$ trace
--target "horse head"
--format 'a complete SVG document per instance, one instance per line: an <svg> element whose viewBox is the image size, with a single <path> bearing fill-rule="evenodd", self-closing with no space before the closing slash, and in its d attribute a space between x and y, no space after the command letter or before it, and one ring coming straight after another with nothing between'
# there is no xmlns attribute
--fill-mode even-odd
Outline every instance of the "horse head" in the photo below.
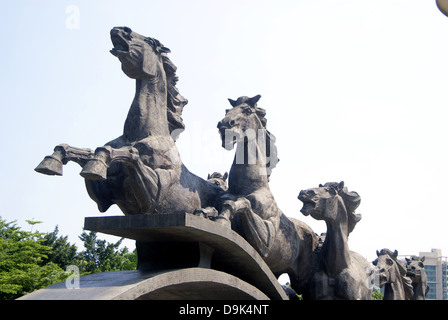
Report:
<svg viewBox="0 0 448 320"><path fill-rule="evenodd" d="M393 253L390 249L382 249L381 251L377 251L377 258L372 263L378 268L379 274L379 286L382 287L387 283L393 283L397 281L397 277L401 274L400 273L399 267L403 267L397 262L398 251L396 249ZM401 269L402 273L405 271Z"/></svg>
<svg viewBox="0 0 448 320"><path fill-rule="evenodd" d="M112 42L114 46L110 52L119 59L122 64L122 70L127 76L133 79L151 79L160 73L159 71L163 66L161 55L168 53L170 50L162 45L158 40L149 37L145 37L133 31L127 27L114 27L110 33Z"/></svg>
<svg viewBox="0 0 448 320"><path fill-rule="evenodd" d="M350 191L344 186L344 182L342 180L340 183L332 182L327 183L324 185L320 184L318 188L311 188L300 192L298 199L304 203L301 212L306 216L310 215L317 220L323 220L329 223L334 223L340 221L347 221L347 234L351 232L356 224L361 220L361 215L353 213L360 204L360 195L356 192Z"/></svg>
<svg viewBox="0 0 448 320"><path fill-rule="evenodd" d="M211 174L208 174L207 181L208 181L214 184L224 190L224 191L228 189L228 187L226 181L228 177L228 173L226 171L224 175L218 172L215 172Z"/></svg>
<svg viewBox="0 0 448 320"><path fill-rule="evenodd" d="M422 277L423 278L426 274L424 270L424 265L423 263L426 257L420 258L416 256L412 256L410 259L406 257L406 267L407 271L406 275L411 278L413 284L417 284L423 281Z"/></svg>
<svg viewBox="0 0 448 320"><path fill-rule="evenodd" d="M261 129L265 129L266 123L265 117L266 113L265 109L258 108L256 104L261 97L262 96L258 95L251 98L244 96L239 98L235 101L231 99L228 99L233 108L231 109L227 109L225 117L219 122L217 126L221 135L222 145L225 149L230 150L233 148L236 143L241 142L246 137L251 140L256 138L257 130Z"/></svg>

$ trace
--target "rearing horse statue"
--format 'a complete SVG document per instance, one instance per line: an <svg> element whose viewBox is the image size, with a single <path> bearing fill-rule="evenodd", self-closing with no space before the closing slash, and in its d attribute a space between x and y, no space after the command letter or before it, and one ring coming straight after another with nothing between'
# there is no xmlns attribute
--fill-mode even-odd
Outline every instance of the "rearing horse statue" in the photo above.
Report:
<svg viewBox="0 0 448 320"><path fill-rule="evenodd" d="M300 294L312 267L313 251L317 244L317 237L308 225L302 222L288 217L280 210L269 187L269 176L272 169L278 161L274 137L266 128L265 110L257 107L256 103L260 99L259 95L252 98L246 97L240 97L236 101L229 99L233 108L226 111L226 115L218 124L218 128L221 135L223 147L230 151L237 144L236 154L229 173L227 193L221 198L222 202L220 207L219 216L214 220L225 224L231 222L232 228L244 237L260 254L275 275L279 276L283 273L288 273L292 288Z"/></svg>
<svg viewBox="0 0 448 320"><path fill-rule="evenodd" d="M361 220L361 215L354 213L360 202L360 197L358 193L348 191L343 182L338 183L330 182L318 187L301 191L298 197L303 203L302 213L306 216L310 215L317 220L324 220L327 226L327 230L324 242L321 249L316 255L315 267L309 283L308 292L305 297L314 300L370 300L372 292L371 279L372 270L367 260L357 253L349 250L348 241L348 236L355 226Z"/></svg>
<svg viewBox="0 0 448 320"><path fill-rule="evenodd" d="M223 190L217 186L194 175L181 162L175 140L185 127L181 115L187 100L178 93L177 84L176 67L166 54L171 51L155 39L143 36L126 27L115 27L110 32L113 48L110 52L120 60L123 72L129 77L136 80L136 91L124 127L123 134L95 151L72 147L64 144L56 146L53 155L46 157L35 170L48 175L62 175L62 165L73 160L83 167L81 174L85 179L88 194L97 204L100 212L105 212L112 204L117 204L125 215L140 214L185 212L192 213L197 209L214 206L216 198Z"/></svg>

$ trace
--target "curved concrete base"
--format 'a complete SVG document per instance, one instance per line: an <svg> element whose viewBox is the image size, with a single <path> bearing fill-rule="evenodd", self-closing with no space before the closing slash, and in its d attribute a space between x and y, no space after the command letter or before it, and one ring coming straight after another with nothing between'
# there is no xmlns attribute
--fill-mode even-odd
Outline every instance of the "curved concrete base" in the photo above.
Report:
<svg viewBox="0 0 448 320"><path fill-rule="evenodd" d="M21 297L19 300L175 300L269 300L267 296L258 289L244 281L226 273L214 270L201 268L190 268L156 273L146 273L138 271L118 271L93 274L80 277L80 289L67 289L64 281Z"/></svg>
<svg viewBox="0 0 448 320"><path fill-rule="evenodd" d="M132 300L138 299L235 300L268 300L285 300L289 298L263 259L250 244L234 231L210 220L190 214L160 214L85 218L85 229L137 240L138 271L119 271L94 274L80 277L80 289L68 289L64 281L27 295L19 299L37 299L54 300L59 299L82 300L109 300L113 299Z"/></svg>
<svg viewBox="0 0 448 320"><path fill-rule="evenodd" d="M247 241L234 231L213 221L187 213L179 213L177 214L156 214L125 216L93 217L86 217L84 229L136 240L139 264L138 269L142 271L151 271L200 267L204 270L210 269L230 275L259 289L271 300L287 300L288 298L278 281L263 259L258 253Z"/></svg>

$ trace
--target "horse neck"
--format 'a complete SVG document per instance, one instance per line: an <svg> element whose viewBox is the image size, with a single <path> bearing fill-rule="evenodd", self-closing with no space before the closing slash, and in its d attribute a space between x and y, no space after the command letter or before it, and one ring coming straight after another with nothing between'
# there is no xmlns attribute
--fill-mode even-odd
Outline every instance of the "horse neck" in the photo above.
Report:
<svg viewBox="0 0 448 320"><path fill-rule="evenodd" d="M245 138L238 142L233 163L229 173L229 192L233 194L242 195L247 195L253 193L253 192L262 188L269 188L268 183L268 179L265 161L266 157L266 147L260 146L258 143L258 138L249 140L250 139ZM257 138L260 133L257 133Z"/></svg>
<svg viewBox="0 0 448 320"><path fill-rule="evenodd" d="M387 283L385 286L384 296L384 300L404 300L405 298L404 288L401 276L400 275L398 269L397 271L397 266L394 266L394 271L396 274L396 281Z"/></svg>
<svg viewBox="0 0 448 320"><path fill-rule="evenodd" d="M340 197L335 199L336 203L335 203L337 214L336 219L327 219L325 220L327 227L327 232L323 246L322 245L321 255L323 266L328 276L335 276L350 265L351 261L350 253L348 243L347 211Z"/></svg>
<svg viewBox="0 0 448 320"><path fill-rule="evenodd" d="M417 282L418 283L413 283L413 287L414 293L413 297L422 299L423 298L425 297L426 293L427 280L423 278L423 275L421 281Z"/></svg>
<svg viewBox="0 0 448 320"><path fill-rule="evenodd" d="M149 136L167 136L170 134L168 125L167 114L167 96L166 79L163 72L159 72L160 75L153 80L145 79L136 79L136 92L125 122L124 129L124 135L128 141L133 142L139 141Z"/></svg>

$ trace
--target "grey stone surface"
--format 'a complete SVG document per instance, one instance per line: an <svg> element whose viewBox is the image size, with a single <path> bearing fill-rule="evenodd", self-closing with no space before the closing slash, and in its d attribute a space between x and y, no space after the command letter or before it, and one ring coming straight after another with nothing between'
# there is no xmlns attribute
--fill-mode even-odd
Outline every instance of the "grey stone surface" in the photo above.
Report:
<svg viewBox="0 0 448 320"><path fill-rule="evenodd" d="M318 187L300 191L298 199L304 203L301 212L306 216L311 215L314 219L326 221L327 230L323 244L316 256L314 269L308 285L308 291L304 297L314 300L370 300L372 292L370 282L371 269L367 260L358 254L349 250L348 241L348 236L362 217L354 212L360 203L360 197L358 193L348 191L343 182L338 183L330 182Z"/></svg>
<svg viewBox="0 0 448 320"><path fill-rule="evenodd" d="M104 217L86 217L84 229L137 240L137 246L140 270L165 270L171 268L189 268L206 264L209 259L211 268L234 276L256 287L267 295L271 299L287 299L286 295L272 272L252 246L233 230L208 219L193 215L194 214L164 214Z"/></svg>
<svg viewBox="0 0 448 320"><path fill-rule="evenodd" d="M269 298L256 288L236 277L216 270L197 268L187 268L189 269L174 270L162 272L118 271L98 273L80 277L79 289L67 289L65 282L61 282L19 298L19 300L170 300L174 299L193 300L268 300Z"/></svg>
<svg viewBox="0 0 448 320"><path fill-rule="evenodd" d="M277 156L277 149L275 145L275 138L266 128L266 111L257 105L261 95L250 98L245 96L239 98L235 101L229 98L232 108L226 111L225 117L217 124L222 140L222 146L229 151L236 145L236 153L229 173L228 190L220 199L220 210L217 222L225 223L231 221L232 228L244 237L257 251L263 258L272 271L278 276L283 273L288 273L294 290L301 293L305 281L312 266L313 251L317 244L317 238L311 228L301 221L289 218L279 208L269 187L269 177L279 160Z"/></svg>
<svg viewBox="0 0 448 320"><path fill-rule="evenodd" d="M405 263L397 259L398 255L398 251L396 249L393 253L391 250L385 248L380 251L377 251L377 259L372 262L379 270L379 287L385 287L384 292L384 300L409 300L413 295L412 280L407 275Z"/></svg>

